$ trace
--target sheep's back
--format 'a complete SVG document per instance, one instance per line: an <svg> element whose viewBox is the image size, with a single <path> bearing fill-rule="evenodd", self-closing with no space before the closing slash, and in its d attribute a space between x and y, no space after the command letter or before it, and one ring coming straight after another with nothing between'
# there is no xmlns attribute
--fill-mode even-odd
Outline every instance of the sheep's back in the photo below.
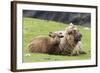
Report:
<svg viewBox="0 0 100 73"><path fill-rule="evenodd" d="M39 37L41 36L37 37L31 40L31 42L30 42L28 47L30 52L34 52L37 53L35 52L42 53L47 53L48 51L49 42L49 38L47 37Z"/></svg>

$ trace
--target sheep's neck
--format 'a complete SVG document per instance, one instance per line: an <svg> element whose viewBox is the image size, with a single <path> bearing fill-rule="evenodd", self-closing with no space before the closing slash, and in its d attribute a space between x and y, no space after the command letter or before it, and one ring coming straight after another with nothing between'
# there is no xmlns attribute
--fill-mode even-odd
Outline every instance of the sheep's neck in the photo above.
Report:
<svg viewBox="0 0 100 73"><path fill-rule="evenodd" d="M74 48L77 43L73 41L75 40L71 38L70 40L69 37L64 37L63 40L64 44L63 42L63 46L64 46L68 49L73 49L73 46Z"/></svg>

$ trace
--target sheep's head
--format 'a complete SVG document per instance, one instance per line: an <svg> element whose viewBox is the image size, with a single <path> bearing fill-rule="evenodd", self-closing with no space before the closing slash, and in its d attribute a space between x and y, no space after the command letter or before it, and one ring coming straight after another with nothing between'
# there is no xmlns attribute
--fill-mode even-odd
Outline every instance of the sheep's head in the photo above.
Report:
<svg viewBox="0 0 100 73"><path fill-rule="evenodd" d="M81 41L82 35L77 28L75 28L67 30L67 34L73 37L75 42Z"/></svg>
<svg viewBox="0 0 100 73"><path fill-rule="evenodd" d="M72 41L76 42L81 41L82 35L74 24L70 23L70 24L65 30L65 38L67 34L68 39L70 39Z"/></svg>
<svg viewBox="0 0 100 73"><path fill-rule="evenodd" d="M60 40L62 39L59 39L65 37L61 34L56 33L52 32L49 32L49 37L51 38L52 42L50 42L54 45L56 45L60 44Z"/></svg>

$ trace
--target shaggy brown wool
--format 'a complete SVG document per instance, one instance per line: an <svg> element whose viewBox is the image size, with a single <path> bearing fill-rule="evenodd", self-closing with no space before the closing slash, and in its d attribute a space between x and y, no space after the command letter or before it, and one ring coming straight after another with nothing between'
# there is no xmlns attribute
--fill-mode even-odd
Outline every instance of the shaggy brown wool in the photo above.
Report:
<svg viewBox="0 0 100 73"><path fill-rule="evenodd" d="M65 30L64 37L62 38L59 46L62 51L61 54L62 52L62 54L73 55L74 50L73 52L74 48L76 51L75 47L76 48L78 47L79 49L78 45L77 47L75 46L77 45L79 41L81 41L82 34L80 33L78 29L74 26L69 26L68 29Z"/></svg>

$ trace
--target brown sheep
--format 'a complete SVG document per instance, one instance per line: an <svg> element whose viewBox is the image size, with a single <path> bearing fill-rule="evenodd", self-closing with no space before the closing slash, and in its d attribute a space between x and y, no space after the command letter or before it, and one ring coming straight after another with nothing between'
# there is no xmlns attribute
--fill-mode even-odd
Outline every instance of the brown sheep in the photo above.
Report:
<svg viewBox="0 0 100 73"><path fill-rule="evenodd" d="M63 54L64 55L68 54L68 55L80 55L80 54L86 54L87 53L82 50L82 46L81 46L82 44L81 44L81 37L82 37L81 33L79 31L77 28L74 24L70 23L70 25L65 29L65 31L57 31L55 33L61 34L66 37L61 38L61 41L59 46L61 51L62 50L60 54ZM79 40L77 42L74 41L74 39L77 39L78 38ZM76 38L75 35L73 35L73 34L76 34ZM68 34L68 33L71 33L71 34ZM73 32L73 34L71 32ZM75 33L74 33L75 32Z"/></svg>
<svg viewBox="0 0 100 73"><path fill-rule="evenodd" d="M64 36L65 37L61 38L60 46L59 46L62 51L62 54L72 55L76 53L76 52L79 52L78 50L80 49L81 45L77 43L79 43L80 40L81 42L81 39L82 35L79 31L75 26L71 24L66 30L65 28ZM77 50L78 51L76 51L76 50ZM78 54L80 53L77 53Z"/></svg>
<svg viewBox="0 0 100 73"><path fill-rule="evenodd" d="M60 34L55 33L51 32L49 33L49 37L39 36L32 39L29 44L28 47L29 52L34 53L41 53L54 54L58 54L60 50L59 47L60 42L60 38L64 37Z"/></svg>

